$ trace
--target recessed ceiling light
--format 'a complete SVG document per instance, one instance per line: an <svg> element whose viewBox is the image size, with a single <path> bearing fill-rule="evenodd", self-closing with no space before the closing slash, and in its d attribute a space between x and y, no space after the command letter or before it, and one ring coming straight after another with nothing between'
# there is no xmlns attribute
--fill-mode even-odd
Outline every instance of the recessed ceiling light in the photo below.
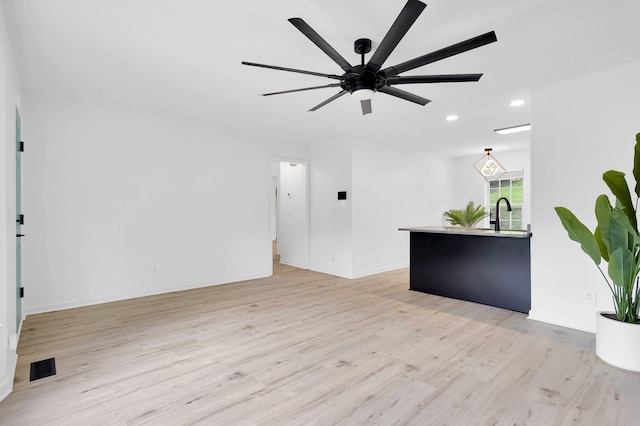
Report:
<svg viewBox="0 0 640 426"><path fill-rule="evenodd" d="M527 131L531 129L531 125L529 124L525 124L521 125L499 129L495 129L494 132L495 132L502 135L507 134L520 132Z"/></svg>
<svg viewBox="0 0 640 426"><path fill-rule="evenodd" d="M516 100L515 100L510 103L510 106L515 107L521 106L524 105L525 101L520 99Z"/></svg>
<svg viewBox="0 0 640 426"><path fill-rule="evenodd" d="M446 120L449 121L454 121L458 119L458 116L456 115L450 115L446 117Z"/></svg>

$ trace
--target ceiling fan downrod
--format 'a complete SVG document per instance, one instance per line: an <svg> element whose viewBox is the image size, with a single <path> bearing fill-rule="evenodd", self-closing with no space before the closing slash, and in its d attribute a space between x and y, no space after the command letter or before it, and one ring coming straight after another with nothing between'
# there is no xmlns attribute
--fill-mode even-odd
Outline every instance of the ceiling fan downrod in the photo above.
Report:
<svg viewBox="0 0 640 426"><path fill-rule="evenodd" d="M365 64L365 55L371 51L371 40L366 38L362 38L354 41L354 49L355 53L361 55L361 64L364 68Z"/></svg>

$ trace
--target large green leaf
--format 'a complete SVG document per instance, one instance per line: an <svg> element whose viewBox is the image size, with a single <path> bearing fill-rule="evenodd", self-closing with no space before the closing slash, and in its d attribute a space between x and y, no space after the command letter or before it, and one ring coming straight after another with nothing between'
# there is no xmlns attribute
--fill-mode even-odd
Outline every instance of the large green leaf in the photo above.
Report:
<svg viewBox="0 0 640 426"><path fill-rule="evenodd" d="M633 282L634 278L633 274L634 268L634 257L632 252L623 247L617 247L611 254L608 264L608 273L614 284L623 288L628 288L629 284Z"/></svg>
<svg viewBox="0 0 640 426"><path fill-rule="evenodd" d="M598 265L600 264L601 260L600 249L594 236L588 228L569 210L563 207L555 207L555 210L561 221L563 226L568 233L569 238L579 243L583 251Z"/></svg>
<svg viewBox="0 0 640 426"><path fill-rule="evenodd" d="M640 132L636 136L636 143L634 153L634 164L633 171L634 177L636 181L635 190L636 195L640 198Z"/></svg>
<svg viewBox="0 0 640 426"><path fill-rule="evenodd" d="M611 252L610 237L610 231L611 211L612 209L608 197L603 194L597 197L595 208L595 213L598 225L599 232L599 236L607 251L609 254ZM608 261L608 253L604 258ZM598 240L598 236L596 234L596 240Z"/></svg>
<svg viewBox="0 0 640 426"><path fill-rule="evenodd" d="M611 242L611 251L615 250L618 246L623 246L634 252L634 247L640 243L640 237L635 229L631 225L628 218L624 212L618 208L614 208L611 213L610 232L609 234Z"/></svg>
<svg viewBox="0 0 640 426"><path fill-rule="evenodd" d="M625 174L621 172L613 170L609 170L603 174L603 179L612 192L615 196L618 202L622 205L623 209L634 229L637 229L637 223L635 211L627 183L625 178Z"/></svg>
<svg viewBox="0 0 640 426"><path fill-rule="evenodd" d="M603 241L600 229L599 227L596 227L594 232L594 236L599 247L601 255L604 260L608 262L609 260L609 251Z"/></svg>
<svg viewBox="0 0 640 426"><path fill-rule="evenodd" d="M629 244L629 239L628 225L628 220L625 214L618 207L612 210L609 233L610 245L610 252L612 253L617 249L621 247L626 249L630 249Z"/></svg>

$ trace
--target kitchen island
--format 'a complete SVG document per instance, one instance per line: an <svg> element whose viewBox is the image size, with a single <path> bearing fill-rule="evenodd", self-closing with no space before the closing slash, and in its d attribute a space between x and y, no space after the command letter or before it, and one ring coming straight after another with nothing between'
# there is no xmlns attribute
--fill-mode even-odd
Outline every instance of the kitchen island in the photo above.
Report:
<svg viewBox="0 0 640 426"><path fill-rule="evenodd" d="M492 229L431 226L420 227L400 228L400 231L410 231L410 289L426 293L479 303L520 312L528 313L531 307L530 231L496 231Z"/></svg>

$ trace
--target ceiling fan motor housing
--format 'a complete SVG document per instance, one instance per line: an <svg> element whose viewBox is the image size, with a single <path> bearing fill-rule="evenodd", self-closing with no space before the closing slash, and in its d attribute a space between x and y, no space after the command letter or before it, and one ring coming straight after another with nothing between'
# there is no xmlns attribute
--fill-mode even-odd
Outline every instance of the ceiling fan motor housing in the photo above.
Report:
<svg viewBox="0 0 640 426"><path fill-rule="evenodd" d="M341 82L341 88L351 93L363 89L367 89L375 91L386 84L386 80L381 74L372 72L361 65L354 67L354 72L342 74L344 78Z"/></svg>

